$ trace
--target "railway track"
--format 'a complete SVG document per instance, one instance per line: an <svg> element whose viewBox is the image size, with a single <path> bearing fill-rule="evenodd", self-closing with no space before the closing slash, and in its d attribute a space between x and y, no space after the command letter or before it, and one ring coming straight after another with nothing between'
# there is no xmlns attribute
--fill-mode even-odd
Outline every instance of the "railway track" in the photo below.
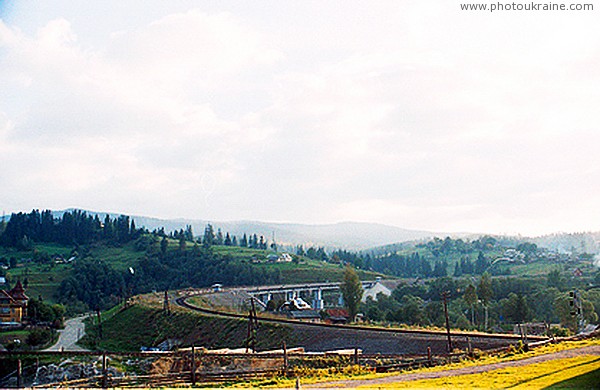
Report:
<svg viewBox="0 0 600 390"><path fill-rule="evenodd" d="M257 316L259 321L263 322L285 324L325 329L335 329L359 331L397 334L404 335L418 335L446 337L447 333L443 331L416 329L405 329L376 327L356 325L329 324L308 322L297 320L261 316ZM196 293L175 299L176 304L187 309L199 312L206 314L230 318L247 319L247 315L220 311L198 307L187 302L188 299L197 296L202 295L202 293ZM521 336L510 334L484 333L471 332L451 332L451 337L466 337L482 339L504 340L516 342L521 340ZM528 340L535 341L540 341L547 340L547 337L541 336L527 336Z"/></svg>

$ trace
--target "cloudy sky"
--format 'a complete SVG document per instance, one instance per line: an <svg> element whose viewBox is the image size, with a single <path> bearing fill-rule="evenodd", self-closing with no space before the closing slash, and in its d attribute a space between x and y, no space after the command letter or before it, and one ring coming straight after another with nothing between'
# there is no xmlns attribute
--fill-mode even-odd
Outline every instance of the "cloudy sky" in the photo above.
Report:
<svg viewBox="0 0 600 390"><path fill-rule="evenodd" d="M312 223L347 221L377 222L407 228L447 231L536 234L560 231L600 230L600 2L589 12L464 12L457 1L244 1L139 1L0 1L0 206L5 212L74 207L166 218L184 217L219 221L244 219Z"/></svg>

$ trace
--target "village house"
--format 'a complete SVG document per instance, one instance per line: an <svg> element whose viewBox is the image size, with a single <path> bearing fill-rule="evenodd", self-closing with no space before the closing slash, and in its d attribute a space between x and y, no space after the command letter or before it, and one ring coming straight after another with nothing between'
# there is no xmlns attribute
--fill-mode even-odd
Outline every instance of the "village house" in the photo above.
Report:
<svg viewBox="0 0 600 390"><path fill-rule="evenodd" d="M22 323L23 318L26 314L27 303L29 298L25 295L25 291L20 281L17 281L16 285L10 291L0 290L0 324L9 324L13 325Z"/></svg>
<svg viewBox="0 0 600 390"><path fill-rule="evenodd" d="M362 297L361 302L365 303L369 297L376 301L377 299L377 295L381 293L386 296L390 296L392 294L392 290L384 285L383 284L380 277L377 277L375 283L368 287L364 289L364 292Z"/></svg>

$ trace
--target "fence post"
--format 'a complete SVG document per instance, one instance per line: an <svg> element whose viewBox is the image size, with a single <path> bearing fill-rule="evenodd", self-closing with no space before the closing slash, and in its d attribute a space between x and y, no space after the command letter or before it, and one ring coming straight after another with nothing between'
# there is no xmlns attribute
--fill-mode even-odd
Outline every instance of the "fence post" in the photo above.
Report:
<svg viewBox="0 0 600 390"><path fill-rule="evenodd" d="M195 386L196 382L196 371L195 352L195 347L196 346L192 345L191 350L191 360L192 358L191 365L191 378L192 386Z"/></svg>
<svg viewBox="0 0 600 390"><path fill-rule="evenodd" d="M473 350L471 340L469 336L466 336L466 339L468 347L468 352L469 356L472 356L473 354Z"/></svg>
<svg viewBox="0 0 600 390"><path fill-rule="evenodd" d="M283 361L284 375L288 374L287 373L288 367L288 360L286 343L284 340L282 344L283 354Z"/></svg>
<svg viewBox="0 0 600 390"><path fill-rule="evenodd" d="M427 348L427 357L430 365L432 365L433 361L432 360L432 353L431 348L429 345Z"/></svg>
<svg viewBox="0 0 600 390"><path fill-rule="evenodd" d="M354 351L354 364L358 365L359 364L358 349L359 348L355 348Z"/></svg>
<svg viewBox="0 0 600 390"><path fill-rule="evenodd" d="M97 315L98 329L98 335L99 339L101 339L103 338L102 331L102 325L101 312L99 307L97 307L96 311Z"/></svg>
<svg viewBox="0 0 600 390"><path fill-rule="evenodd" d="M104 389L108 387L108 378L107 361L106 352L103 352L102 357L102 388Z"/></svg>
<svg viewBox="0 0 600 390"><path fill-rule="evenodd" d="M20 388L22 387L22 363L21 359L18 359L17 364L17 387Z"/></svg>
<svg viewBox="0 0 600 390"><path fill-rule="evenodd" d="M450 292L449 291L445 291L440 295L442 296L444 309L446 326L447 332L447 346L448 354L452 354L452 343L450 329L449 318L447 304L447 300L448 300L450 296Z"/></svg>

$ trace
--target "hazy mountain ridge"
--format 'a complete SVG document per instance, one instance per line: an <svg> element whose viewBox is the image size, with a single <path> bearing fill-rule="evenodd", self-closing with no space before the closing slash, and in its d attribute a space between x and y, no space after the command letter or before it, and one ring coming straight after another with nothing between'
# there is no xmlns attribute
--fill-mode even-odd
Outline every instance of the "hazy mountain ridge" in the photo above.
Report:
<svg viewBox="0 0 600 390"><path fill-rule="evenodd" d="M600 253L600 232L580 232L576 233L558 233L527 239L541 247L545 247L560 252L583 252L596 254Z"/></svg>
<svg viewBox="0 0 600 390"><path fill-rule="evenodd" d="M447 233L405 229L393 226L375 223L345 222L317 225L252 221L212 221L200 219L189 219L185 218L167 219L131 215L138 227L144 227L151 230L163 227L166 232L183 229L188 225L192 226L193 231L196 236L202 236L206 225L210 223L216 230L220 228L223 233L227 232L240 238L244 233L262 235L269 241L275 240L279 245L288 246L304 245L313 246L322 246L329 249L366 250L380 250L386 247L404 246L435 237L443 238L449 236L454 238L473 239L486 234L464 233ZM600 232L581 232L579 233L558 233L534 237L527 237L523 236L511 237L488 234L493 237L510 239L521 242L526 241L534 243L541 247L561 252L569 252L573 250L580 252L600 253ZM120 213L111 213L82 210L92 215L99 215L101 219L107 214L112 218L118 217ZM53 212L55 216L60 216L66 211L71 211L76 209L69 209Z"/></svg>
<svg viewBox="0 0 600 390"><path fill-rule="evenodd" d="M360 250L400 242L426 239L436 236L444 236L448 234L406 229L381 224L353 222L343 222L331 224L316 225L251 221L211 221L200 219L164 219L142 216L130 215L135 221L137 227L144 227L151 230L163 227L166 232L183 229L188 225L192 226L194 235L201 236L207 224L211 224L215 230L220 229L240 238L244 233L262 235L271 242L274 238L278 244L286 246L304 245L313 246L323 246L329 249L334 248L339 248L351 250ZM98 215L101 219L107 214L113 219L121 214L80 210L92 215ZM72 211L76 209L69 209L54 212L54 216L60 216L67 211Z"/></svg>

